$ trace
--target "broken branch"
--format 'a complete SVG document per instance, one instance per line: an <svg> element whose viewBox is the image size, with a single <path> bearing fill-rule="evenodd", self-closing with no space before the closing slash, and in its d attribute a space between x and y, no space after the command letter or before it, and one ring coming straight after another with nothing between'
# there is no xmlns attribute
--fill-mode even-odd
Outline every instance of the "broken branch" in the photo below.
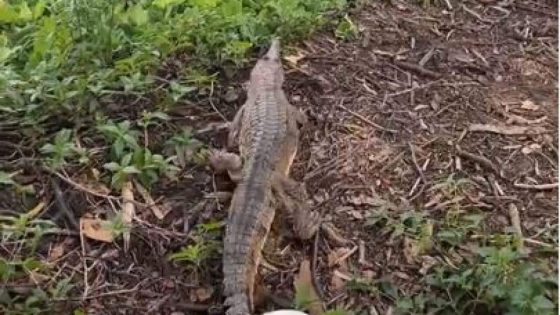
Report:
<svg viewBox="0 0 560 315"><path fill-rule="evenodd" d="M535 135L540 134L547 133L547 130L541 127L533 126L504 126L484 124L471 124L468 128L469 131L474 132L488 132L506 135Z"/></svg>

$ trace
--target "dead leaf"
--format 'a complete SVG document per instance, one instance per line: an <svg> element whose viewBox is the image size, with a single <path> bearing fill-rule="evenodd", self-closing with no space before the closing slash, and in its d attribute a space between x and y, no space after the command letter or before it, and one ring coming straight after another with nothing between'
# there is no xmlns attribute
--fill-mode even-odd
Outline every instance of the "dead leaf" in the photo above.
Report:
<svg viewBox="0 0 560 315"><path fill-rule="evenodd" d="M202 302L209 300L212 296L213 292L213 289L209 287L200 287L190 292L191 294L190 295L191 301L195 301Z"/></svg>
<svg viewBox="0 0 560 315"><path fill-rule="evenodd" d="M539 106L532 101L530 100L526 100L522 102L521 108L524 109L528 110L535 111L539 109Z"/></svg>
<svg viewBox="0 0 560 315"><path fill-rule="evenodd" d="M54 261L63 256L65 252L65 246L64 242L60 242L50 249L52 250L49 251L48 260L50 261Z"/></svg>
<svg viewBox="0 0 560 315"><path fill-rule="evenodd" d="M404 244L403 252L406 260L408 264L413 264L418 256L420 252L420 248L418 245L418 241L412 239L407 237L405 237L403 242Z"/></svg>
<svg viewBox="0 0 560 315"><path fill-rule="evenodd" d="M114 235L113 231L108 228L110 221L98 219L90 218L80 218L80 234L89 238L100 241L109 243L114 241Z"/></svg>
<svg viewBox="0 0 560 315"><path fill-rule="evenodd" d="M541 127L533 126L516 126L514 125L510 126L482 124L471 124L469 127L469 131L474 132L488 132L507 135L534 135L539 134L546 133L546 129Z"/></svg>
<svg viewBox="0 0 560 315"><path fill-rule="evenodd" d="M288 61L291 65L296 66L299 61L306 57L306 56L302 51L298 51L297 54L293 55L286 56L285 55L284 60Z"/></svg>
<svg viewBox="0 0 560 315"><path fill-rule="evenodd" d="M130 227L134 216L135 208L133 201L134 201L134 196L132 190L132 184L129 180L123 184L121 195L123 199L122 222L125 228L123 233L124 249L126 253L129 249L130 243Z"/></svg>
<svg viewBox="0 0 560 315"><path fill-rule="evenodd" d="M537 143L533 143L527 146L524 146L521 150L522 153L526 155L528 155L536 151L538 151L543 147L539 144Z"/></svg>
<svg viewBox="0 0 560 315"><path fill-rule="evenodd" d="M349 210L349 215L350 213L352 217L358 220L362 220L364 219L364 215L359 211L355 210L351 210L350 212Z"/></svg>
<svg viewBox="0 0 560 315"><path fill-rule="evenodd" d="M313 285L311 270L310 265L310 261L306 259L302 261L299 272L294 279L294 285L296 293L296 299L299 304L304 304L308 311L310 315L319 315L323 313L323 309L322 302L319 297Z"/></svg>
<svg viewBox="0 0 560 315"><path fill-rule="evenodd" d="M423 275L426 275L431 268L437 264L438 264L438 260L430 256L422 256L422 267L419 269L419 273Z"/></svg>

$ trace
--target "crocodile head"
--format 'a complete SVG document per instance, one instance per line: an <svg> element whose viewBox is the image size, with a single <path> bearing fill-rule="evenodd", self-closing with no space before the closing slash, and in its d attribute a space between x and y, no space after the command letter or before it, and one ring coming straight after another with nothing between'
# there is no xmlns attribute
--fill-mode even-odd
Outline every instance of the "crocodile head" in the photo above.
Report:
<svg viewBox="0 0 560 315"><path fill-rule="evenodd" d="M280 57L280 42L278 38L273 39L270 47L266 54L258 60L251 73L251 79L260 79L271 80L270 83L281 86L284 80L284 74Z"/></svg>

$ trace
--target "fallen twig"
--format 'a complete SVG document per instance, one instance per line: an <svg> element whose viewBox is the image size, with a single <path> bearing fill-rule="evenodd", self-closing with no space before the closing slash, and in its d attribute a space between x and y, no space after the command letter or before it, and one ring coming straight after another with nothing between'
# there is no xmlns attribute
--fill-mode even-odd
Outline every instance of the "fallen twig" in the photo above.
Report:
<svg viewBox="0 0 560 315"><path fill-rule="evenodd" d="M497 176L503 177L500 173L498 167L487 158L483 156L477 155L463 150L458 146L454 147L456 148L457 154L461 157L469 159L478 163L482 166L489 170L493 171Z"/></svg>
<svg viewBox="0 0 560 315"><path fill-rule="evenodd" d="M352 242L344 238L337 232L335 227L330 223L322 223L321 225L321 229L325 234L325 236L337 246L344 246Z"/></svg>
<svg viewBox="0 0 560 315"><path fill-rule="evenodd" d="M469 131L474 132L489 132L506 135L533 135L547 133L548 131L542 127L532 126L504 126L484 124L471 124L468 128Z"/></svg>
<svg viewBox="0 0 560 315"><path fill-rule="evenodd" d="M397 133L398 131L397 130L389 129L380 125L357 113L347 108L341 104L338 104L337 107L347 112L353 116L366 123L371 126L384 131L392 133Z"/></svg>
<svg viewBox="0 0 560 315"><path fill-rule="evenodd" d="M124 249L127 253L130 245L130 232L131 224L135 214L135 209L134 204L130 201L134 201L134 197L132 189L132 184L130 181L126 181L122 188L122 195L124 202L122 209L122 221L125 228L123 233Z"/></svg>
<svg viewBox="0 0 560 315"><path fill-rule="evenodd" d="M161 208L157 206L155 202L149 193L137 180L133 179L133 182L136 189L142 197L152 212L159 220L163 220L164 219L167 212L164 213L161 209Z"/></svg>
<svg viewBox="0 0 560 315"><path fill-rule="evenodd" d="M413 86L413 87L402 90L397 92L391 93L385 95L385 98L392 97L409 93L413 91L424 89L430 87L435 84L438 83L440 83L441 80L438 79L438 80L431 81L425 84Z"/></svg>
<svg viewBox="0 0 560 315"><path fill-rule="evenodd" d="M557 188L558 188L559 184L558 183L540 184L530 184L514 183L513 185L518 188L521 188L531 190L551 190Z"/></svg>
<svg viewBox="0 0 560 315"><path fill-rule="evenodd" d="M519 212L516 205L514 203L510 203L508 207L508 211L513 229L519 238L520 243L519 245L522 249L523 245L523 238L524 240L523 233L521 227Z"/></svg>
<svg viewBox="0 0 560 315"><path fill-rule="evenodd" d="M122 201L122 197L114 196L97 192L86 187L76 182L70 178L61 174L57 172L48 171L50 172L50 173L55 175L68 184L86 193L90 194L94 196L111 200L120 201ZM143 207L148 207L149 205L133 200L130 200L130 202L138 206Z"/></svg>
<svg viewBox="0 0 560 315"><path fill-rule="evenodd" d="M418 74L429 77L433 79L438 79L442 77L442 74L436 72L431 70L427 69L420 65L407 62L403 61L395 61L395 64L400 67L410 71L416 72Z"/></svg>

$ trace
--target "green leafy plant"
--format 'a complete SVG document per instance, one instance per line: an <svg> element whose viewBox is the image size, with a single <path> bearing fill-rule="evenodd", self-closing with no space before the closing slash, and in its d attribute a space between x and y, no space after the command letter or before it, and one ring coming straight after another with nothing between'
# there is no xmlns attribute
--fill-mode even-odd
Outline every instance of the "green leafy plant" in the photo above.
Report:
<svg viewBox="0 0 560 315"><path fill-rule="evenodd" d="M444 180L437 183L428 189L428 191L437 191L443 194L443 196L451 200L459 196L461 196L470 188L472 184L470 180L466 178L462 178L456 179L455 174L451 174Z"/></svg>
<svg viewBox="0 0 560 315"><path fill-rule="evenodd" d="M63 166L67 163L66 159L73 157L77 154L78 150L73 142L72 135L72 131L67 129L61 129L56 135L53 143L46 144L40 149L42 153L48 155L47 162L50 167L54 169L57 169Z"/></svg>
<svg viewBox="0 0 560 315"><path fill-rule="evenodd" d="M131 164L132 160L132 154L130 153L122 157L120 163L112 162L104 164L104 168L105 168L112 172L113 174L111 178L111 184L114 188L118 189L122 188L123 184L127 181L132 174L139 174L140 170Z"/></svg>
<svg viewBox="0 0 560 315"><path fill-rule="evenodd" d="M549 272L541 270L535 265L526 261L526 257L508 245L504 247L485 247L478 250L478 261L474 264L463 264L459 268L441 267L425 278L425 289L420 298L403 298L397 304L399 314L423 314L427 313L440 314L491 314L495 313L506 314L552 314L558 308L557 289L557 280L545 275Z"/></svg>
<svg viewBox="0 0 560 315"><path fill-rule="evenodd" d="M98 126L98 130L102 132L108 140L112 143L111 148L111 154L114 159L122 159L127 151L124 150L134 150L139 148L138 142L138 138L140 134L137 130L131 129L131 125L130 121L126 120L119 123L108 122L108 123Z"/></svg>
<svg viewBox="0 0 560 315"><path fill-rule="evenodd" d="M185 167L186 164L189 158L191 158L195 151L201 147L201 143L197 140L193 138L192 133L190 129L183 129L181 132L175 135L165 142L166 146L173 151L177 158L177 162L180 167Z"/></svg>
<svg viewBox="0 0 560 315"><path fill-rule="evenodd" d="M215 258L221 249L221 244L217 240L222 234L218 233L224 225L224 221L210 221L212 222L202 223L197 225L192 237L193 243L186 246L179 251L168 256L168 259L172 261L187 263L188 266L193 267L197 270L201 270L202 265L210 259Z"/></svg>
<svg viewBox="0 0 560 315"><path fill-rule="evenodd" d="M345 15L343 19L338 25L335 31L335 36L343 40L347 40L354 39L356 38L359 32L358 28L350 18L348 15Z"/></svg>
<svg viewBox="0 0 560 315"><path fill-rule="evenodd" d="M451 211L446 214L446 218L437 234L438 239L448 245L453 246L457 246L463 243L469 233L477 230L481 230L483 226L484 215L478 214L462 214L458 212Z"/></svg>
<svg viewBox="0 0 560 315"><path fill-rule="evenodd" d="M146 186L150 186L157 182L161 174L171 178L180 170L172 164L174 157L166 158L158 154L154 154L147 148L135 150L132 159L132 163L138 171L138 179Z"/></svg>
<svg viewBox="0 0 560 315"><path fill-rule="evenodd" d="M432 225L431 221L427 219L425 213L413 211L407 211L399 214L398 218L388 215L387 211L375 210L368 215L366 226L380 226L383 228L381 232L382 234L391 233L390 238L391 240L400 236L406 235L413 237L431 237L431 233Z"/></svg>

